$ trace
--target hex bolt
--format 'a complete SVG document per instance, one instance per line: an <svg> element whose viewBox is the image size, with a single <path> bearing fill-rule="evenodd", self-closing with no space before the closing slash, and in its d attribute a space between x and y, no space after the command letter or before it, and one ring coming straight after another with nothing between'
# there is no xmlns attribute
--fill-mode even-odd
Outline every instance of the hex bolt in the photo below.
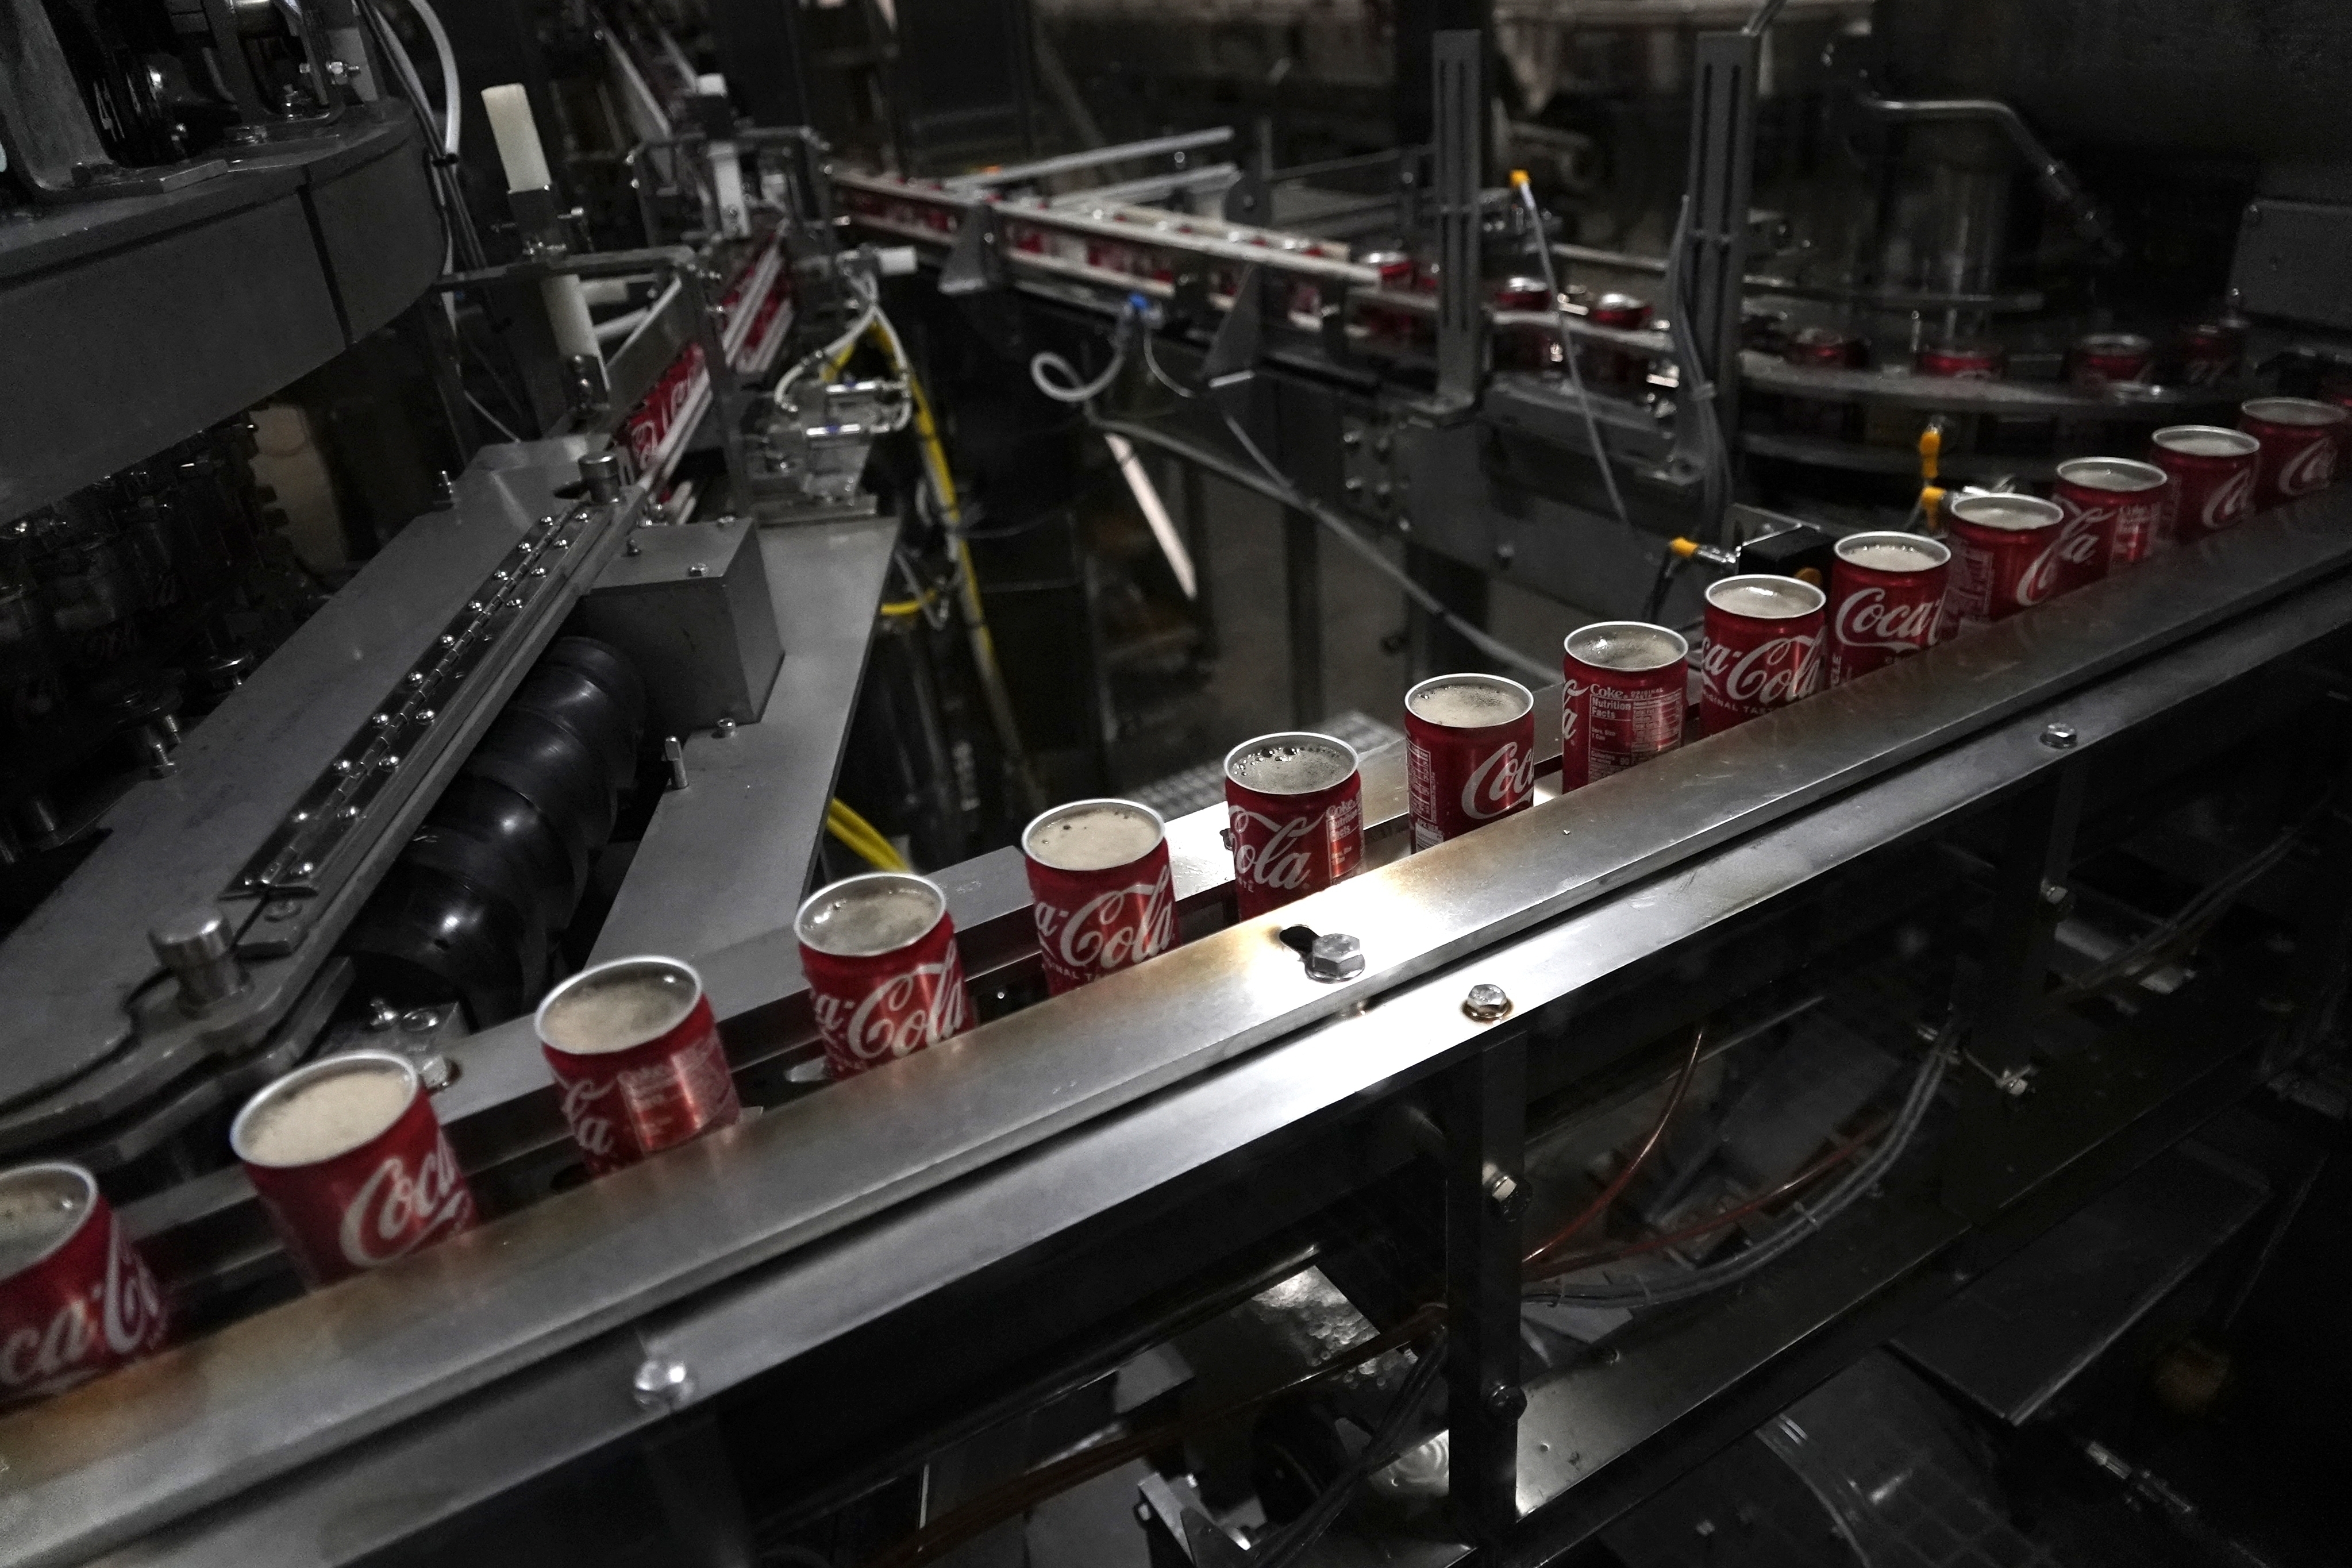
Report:
<svg viewBox="0 0 2352 1568"><path fill-rule="evenodd" d="M1327 983L1334 983L1360 976L1365 967L1360 939L1345 933L1326 933L1316 936L1305 957L1305 967L1309 977Z"/></svg>
<svg viewBox="0 0 2352 1568"><path fill-rule="evenodd" d="M412 1059L414 1068L421 1084L427 1093L438 1093L457 1080L458 1072L456 1063L440 1052L428 1052Z"/></svg>
<svg viewBox="0 0 2352 1568"><path fill-rule="evenodd" d="M2078 744L2079 735L2073 726L2062 723L2052 723L2044 726L2039 737L2042 744L2053 749L2064 750L2073 748Z"/></svg>
<svg viewBox="0 0 2352 1568"><path fill-rule="evenodd" d="M190 909L151 927L148 936L152 949L178 981L179 1007L190 1016L199 1015L244 988L249 980L236 951L227 919L217 908L205 904Z"/></svg>
<svg viewBox="0 0 2352 1568"><path fill-rule="evenodd" d="M1514 1005L1501 987L1488 983L1480 983L1470 988L1462 1004L1463 1012L1475 1021L1488 1023L1499 1020L1511 1011Z"/></svg>
<svg viewBox="0 0 2352 1568"><path fill-rule="evenodd" d="M718 738L724 739L732 738L738 727L735 719L730 716L721 716L714 726L714 734Z"/></svg>
<svg viewBox="0 0 2352 1568"><path fill-rule="evenodd" d="M1485 1193L1490 1206L1498 1217L1507 1221L1516 1221L1526 1212L1531 1198L1531 1187L1526 1180L1503 1172L1493 1172L1485 1182Z"/></svg>
<svg viewBox="0 0 2352 1568"><path fill-rule="evenodd" d="M1487 1389L1485 1401L1489 1413L1505 1420L1517 1421L1524 1413L1527 1406L1527 1396L1523 1388L1517 1385L1497 1382Z"/></svg>
<svg viewBox="0 0 2352 1568"><path fill-rule="evenodd" d="M684 1363L674 1358L648 1357L637 1369L632 1382L632 1391L636 1402L645 1408L678 1408L692 1399L695 1390L690 1370Z"/></svg>
<svg viewBox="0 0 2352 1568"><path fill-rule="evenodd" d="M707 574L707 565L698 562L689 564L686 570L686 575L690 578L704 578Z"/></svg>
<svg viewBox="0 0 2352 1568"><path fill-rule="evenodd" d="M372 999L368 1005L365 1028L372 1032L379 1032L390 1029L399 1021L400 1012L386 999L379 997Z"/></svg>

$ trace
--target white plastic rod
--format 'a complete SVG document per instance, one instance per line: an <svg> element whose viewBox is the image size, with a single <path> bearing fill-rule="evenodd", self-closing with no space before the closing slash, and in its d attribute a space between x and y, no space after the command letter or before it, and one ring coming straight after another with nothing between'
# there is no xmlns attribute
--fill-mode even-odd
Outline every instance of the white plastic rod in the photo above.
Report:
<svg viewBox="0 0 2352 1568"><path fill-rule="evenodd" d="M551 175L525 89L520 83L484 88L481 95L510 192L552 188ZM541 294L559 353L566 360L586 356L601 365L603 358L579 277L561 274L541 279Z"/></svg>
<svg viewBox="0 0 2352 1568"><path fill-rule="evenodd" d="M1131 444L1120 435L1106 433L1105 438L1179 585L1188 600L1197 599L1197 580L1194 564L1148 472Z"/></svg>

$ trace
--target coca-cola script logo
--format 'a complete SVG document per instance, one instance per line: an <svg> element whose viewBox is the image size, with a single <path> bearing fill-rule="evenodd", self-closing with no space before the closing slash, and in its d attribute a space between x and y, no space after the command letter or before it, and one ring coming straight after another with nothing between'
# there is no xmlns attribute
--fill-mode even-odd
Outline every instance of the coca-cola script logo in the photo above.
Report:
<svg viewBox="0 0 2352 1568"><path fill-rule="evenodd" d="M2088 565L2097 552L2103 532L2117 516L2117 508L2112 507L2084 507L2068 503L2063 507L2068 515L2057 548L2059 557L2065 564L2078 566Z"/></svg>
<svg viewBox="0 0 2352 1568"><path fill-rule="evenodd" d="M1281 821L1233 805L1230 811L1237 877L1268 888L1295 891L1307 886L1317 846L1311 839L1324 824L1323 813L1297 816ZM1244 827L1253 821L1264 831L1264 837L1253 842Z"/></svg>
<svg viewBox="0 0 2352 1568"><path fill-rule="evenodd" d="M434 1146L412 1171L398 1155L388 1156L377 1166L346 1206L338 1237L343 1260L359 1269L373 1268L410 1253L428 1242L466 1228L473 1217L473 1202L447 1139L436 1136Z"/></svg>
<svg viewBox="0 0 2352 1568"><path fill-rule="evenodd" d="M1073 973L1108 973L1154 956L1172 945L1174 929L1171 868L1162 865L1156 881L1099 893L1074 910L1066 912L1041 901L1034 905L1036 922L1045 951ZM1136 918L1125 919L1131 910Z"/></svg>
<svg viewBox="0 0 2352 1568"><path fill-rule="evenodd" d="M2018 577L2014 595L2015 602L2021 607L2034 605L2048 598L2056 588L2065 539L2062 529L2060 535L2029 562Z"/></svg>
<svg viewBox="0 0 2352 1568"><path fill-rule="evenodd" d="M599 1103L616 1089L618 1079L581 1077L563 1082L562 1111L577 1145L593 1160L605 1160L617 1154L615 1123L608 1116L602 1114Z"/></svg>
<svg viewBox="0 0 2352 1568"><path fill-rule="evenodd" d="M2277 486L2282 494L2291 496L2307 494L2327 486L2333 480L2336 456L2336 444L2333 438L2323 438L2313 442L2289 455L2282 465L2277 478Z"/></svg>
<svg viewBox="0 0 2352 1568"><path fill-rule="evenodd" d="M1926 647L1933 636L1941 602L1932 597L1917 602L1889 602L1884 586L1869 585L1856 589L1838 603L1835 623L1835 638L1843 647L1906 650Z"/></svg>
<svg viewBox="0 0 2352 1568"><path fill-rule="evenodd" d="M2250 508L2254 480L2254 469L2249 465L2207 494L2200 514L2201 526L2207 531L2217 531L2231 526Z"/></svg>
<svg viewBox="0 0 2352 1568"><path fill-rule="evenodd" d="M0 1341L0 1393L10 1398L61 1391L119 1363L159 1347L168 1332L168 1322L154 1280L110 1214L105 1273L87 1292L70 1296L58 1305L46 1323L22 1323Z"/></svg>
<svg viewBox="0 0 2352 1568"><path fill-rule="evenodd" d="M1706 644L1701 665L1706 690L1725 706L1758 710L1780 706L1808 695L1815 688L1820 666L1821 636L1818 632L1809 636L1791 635L1773 638L1743 651L1714 641Z"/></svg>
<svg viewBox="0 0 2352 1568"><path fill-rule="evenodd" d="M1578 725L1580 720L1575 706L1577 699L1586 695L1589 688L1581 683L1571 679L1565 683L1563 689L1561 728L1561 743L1564 756L1576 740Z"/></svg>
<svg viewBox="0 0 2352 1568"><path fill-rule="evenodd" d="M1479 763L1464 781L1460 800L1463 811L1475 821L1488 821L1506 813L1527 797L1532 786L1535 758L1531 749L1522 758L1517 741L1507 741Z"/></svg>
<svg viewBox="0 0 2352 1568"><path fill-rule="evenodd" d="M958 955L951 946L944 961L913 966L874 987L853 1004L840 997L819 994L813 998L821 1031L857 1063L873 1063L903 1056L953 1036L965 1026L966 996Z"/></svg>

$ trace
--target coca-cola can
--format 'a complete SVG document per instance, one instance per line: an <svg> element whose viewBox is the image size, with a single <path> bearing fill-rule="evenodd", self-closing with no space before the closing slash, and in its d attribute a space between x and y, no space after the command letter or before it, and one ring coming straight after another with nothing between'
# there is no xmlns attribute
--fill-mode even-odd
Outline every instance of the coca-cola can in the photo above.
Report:
<svg viewBox="0 0 2352 1568"><path fill-rule="evenodd" d="M44 1163L0 1172L0 1407L50 1396L158 1350L171 1334L167 1308L153 1277L87 1169L66 1163Z"/></svg>
<svg viewBox="0 0 2352 1568"><path fill-rule="evenodd" d="M2260 445L2252 509L2262 510L2327 487L2335 479L2339 453L2352 412L2334 403L2311 399L2281 397L2252 400L2242 404L2240 430L2255 437Z"/></svg>
<svg viewBox="0 0 2352 1568"><path fill-rule="evenodd" d="M1639 352L1596 343L1586 350L1585 375L1595 383L1624 392L1638 392L1645 384L1650 367L1649 357ZM1587 318L1592 324L1627 331L1638 330L1649 326L1654 309L1648 301L1628 294L1609 292L1591 302Z"/></svg>
<svg viewBox="0 0 2352 1568"><path fill-rule="evenodd" d="M1993 380L2000 378L2005 363L2005 351L1997 344L1966 341L1947 341L1923 345L1915 353L1914 369L1918 375L1958 380Z"/></svg>
<svg viewBox="0 0 2352 1568"><path fill-rule="evenodd" d="M1827 677L1830 685L1837 685L1931 645L1940 634L1951 550L1939 540L1901 532L1883 531L1852 535L1836 542L1831 576Z"/></svg>
<svg viewBox="0 0 2352 1568"><path fill-rule="evenodd" d="M1130 800L1102 799L1076 801L1043 812L1027 826L1021 840L1039 946L1050 990L1057 996L1163 952L1177 944L1172 875L1163 821L1150 807Z"/></svg>
<svg viewBox="0 0 2352 1568"><path fill-rule="evenodd" d="M2166 473L2172 482L2162 494L2165 509L2159 535L2186 543L2231 528L2249 514L2252 506L2261 444L2248 433L2210 425L2179 425L2159 428L2151 435L2150 463Z"/></svg>
<svg viewBox="0 0 2352 1568"><path fill-rule="evenodd" d="M739 1120L741 1107L713 1013L697 970L682 961L654 955L603 961L570 977L549 992L534 1017L537 1038L561 1093L564 1117L591 1176L603 1175Z"/></svg>
<svg viewBox="0 0 2352 1568"><path fill-rule="evenodd" d="M2145 559L2153 548L2163 520L2169 479L2165 470L2147 462L2117 457L2085 457L2059 464L2052 497L2065 514L2057 592L2064 592L2105 576L2112 564L2130 564Z"/></svg>
<svg viewBox="0 0 2352 1568"><path fill-rule="evenodd" d="M1457 837L1485 823L1527 808L1532 803L1534 768L1533 696L1525 686L1506 678L1479 673L1433 676L1414 685L1405 695L1408 792L1415 851Z"/></svg>
<svg viewBox="0 0 2352 1568"><path fill-rule="evenodd" d="M1318 891L1351 873L1361 862L1363 846L1359 758L1353 748L1336 737L1307 732L1282 732L1255 738L1233 748L1224 760L1225 793L1239 915L1245 920Z"/></svg>
<svg viewBox="0 0 2352 1568"><path fill-rule="evenodd" d="M1553 307L1552 292L1541 278L1513 277L1494 285L1491 293L1492 303L1496 309L1517 311L1549 311Z"/></svg>
<svg viewBox="0 0 2352 1568"><path fill-rule="evenodd" d="M1706 589L1700 707L1703 732L1711 736L1815 693L1822 684L1826 597L1821 588L1795 578L1769 574L1743 574L1719 580Z"/></svg>
<svg viewBox="0 0 2352 1568"><path fill-rule="evenodd" d="M1637 622L1604 622L1580 627L1564 639L1561 732L1561 789L1568 791L1617 773L1682 744L1687 710L1688 644L1672 629Z"/></svg>
<svg viewBox="0 0 2352 1568"><path fill-rule="evenodd" d="M1946 509L1953 560L1948 603L1960 630L1984 626L2049 599L2057 591L2060 543L2065 515L2056 503L2030 496L1994 493L1968 495L1948 503Z"/></svg>
<svg viewBox="0 0 2352 1568"><path fill-rule="evenodd" d="M2129 333L2096 333L2075 340L2068 357L2069 381L2079 390L2096 392L2110 384L2140 382L2147 380L2154 360L2153 344L2147 338Z"/></svg>
<svg viewBox="0 0 2352 1568"><path fill-rule="evenodd" d="M1781 354L1786 362L1797 366L1827 370L1848 370L1861 363L1864 346L1857 336L1831 326L1807 326L1790 336ZM1784 400L1784 417L1790 429L1831 438L1843 438L1851 433L1854 410L1847 404L1816 399L1793 397Z"/></svg>
<svg viewBox="0 0 2352 1568"><path fill-rule="evenodd" d="M2182 380L2191 386L2217 385L2237 378L2243 351L2244 322L2226 318L2196 322L2184 329L2181 338Z"/></svg>
<svg viewBox="0 0 2352 1568"><path fill-rule="evenodd" d="M794 928L831 1077L845 1078L932 1046L962 1031L971 1023L971 1012L952 922L943 891L927 879L908 873L873 873L835 882L809 896L795 915Z"/></svg>
<svg viewBox="0 0 2352 1568"><path fill-rule="evenodd" d="M298 1273L313 1288L380 1266L473 1227L478 1215L470 1191L413 1064L385 1051L359 1051L327 1057L283 1075L250 1098L231 1124L229 1140Z"/></svg>

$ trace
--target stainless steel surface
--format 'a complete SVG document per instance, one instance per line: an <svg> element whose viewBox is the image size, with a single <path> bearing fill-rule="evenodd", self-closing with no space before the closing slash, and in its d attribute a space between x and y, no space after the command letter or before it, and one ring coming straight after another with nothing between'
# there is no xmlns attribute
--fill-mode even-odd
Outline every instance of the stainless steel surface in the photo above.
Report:
<svg viewBox="0 0 2352 1568"><path fill-rule="evenodd" d="M757 529L770 595L787 653L757 723L742 725L723 739L709 731L686 737L683 749L688 785L664 795L597 942L595 959L651 950L695 959L761 934L785 930L808 881L869 644L899 523L893 517Z"/></svg>
<svg viewBox="0 0 2352 1568"><path fill-rule="evenodd" d="M627 655L646 686L649 727L656 735L681 737L722 722L751 723L765 710L782 657L778 603L771 590L759 528L740 519L719 517L709 521L633 529L626 550L610 561L582 601L574 619L580 630L614 644Z"/></svg>
<svg viewBox="0 0 2352 1568"><path fill-rule="evenodd" d="M2191 1141L2168 1152L1994 1269L1895 1341L1895 1348L1993 1416L2017 1426L2027 1422L2258 1212L2271 1195L2259 1174Z"/></svg>
<svg viewBox="0 0 2352 1568"><path fill-rule="evenodd" d="M0 1423L0 1450L37 1457L16 1471L29 1503L28 1562L66 1561L740 1276L646 1334L649 1345L691 1368L701 1397L900 1301L923 1280L955 1279L993 1248L1024 1245L1349 1095L1433 1065L1480 1030L1461 1009L1466 984L1500 985L1524 1009L1567 994L1858 855L2063 763L2038 735L2061 716L2089 747L2352 621L2352 584L2337 578L2174 653L2165 647L2344 564L2352 545L2324 502L2293 509L1526 813L994 1023L906 1061L779 1107L714 1138L568 1193L388 1270L242 1323L125 1377ZM1369 971L1355 984L1318 986L1273 935L1292 921L1363 935ZM1522 1453L1522 1500L1541 1498L1592 1466ZM758 1267L862 1218L880 1222L780 1269ZM1823 812L1796 810L1907 764L1921 764ZM1874 1240L1875 1251L1937 1244L1925 1235ZM336 1347L367 1344L364 1375ZM987 1179L945 1187L950 1178L992 1166ZM1143 1098L1190 1077L1184 1093Z"/></svg>
<svg viewBox="0 0 2352 1568"><path fill-rule="evenodd" d="M1859 401L1937 412L1984 412L2020 415L2031 413L2071 413L2168 420L2182 410L2196 408L2234 409L2242 388L2110 382L2100 392L2084 392L2065 383L1971 380L1918 375L1900 367L1891 370L1835 370L1790 364L1775 356L1748 350L1741 356L1742 376L1759 391L1833 402Z"/></svg>
<svg viewBox="0 0 2352 1568"><path fill-rule="evenodd" d="M1121 143L956 176L944 182L949 189L960 192L982 191L1054 177L1129 161L1177 154L1222 145L1231 141L1234 132L1228 125L1141 141Z"/></svg>
<svg viewBox="0 0 2352 1568"><path fill-rule="evenodd" d="M247 980L236 951L228 921L217 906L207 904L169 918L149 930L149 942L157 957L175 977L182 1010L196 1014L235 994Z"/></svg>
<svg viewBox="0 0 2352 1568"><path fill-rule="evenodd" d="M331 894L287 908L243 906L240 947L292 946L286 956L251 958L252 985L200 1021L157 1015L170 998L151 994L156 965L144 934L153 910L206 903L221 892L343 744L385 700L387 672L409 668L499 559L555 505L554 489L576 480L581 442L566 440L485 447L456 486L456 505L415 519L186 738L172 778L138 783L102 820L108 835L85 863L0 946L0 1149L26 1146L113 1110L216 1048L255 1042L292 1005L324 960L328 940L372 885L373 866L358 864ZM557 589L509 632L465 692L468 714L434 729L438 760L389 807L380 831L394 848L428 801L433 772L453 767L559 620L582 570L593 570L618 539L600 507L591 530L551 570ZM287 929L321 934L303 942L276 935Z"/></svg>

